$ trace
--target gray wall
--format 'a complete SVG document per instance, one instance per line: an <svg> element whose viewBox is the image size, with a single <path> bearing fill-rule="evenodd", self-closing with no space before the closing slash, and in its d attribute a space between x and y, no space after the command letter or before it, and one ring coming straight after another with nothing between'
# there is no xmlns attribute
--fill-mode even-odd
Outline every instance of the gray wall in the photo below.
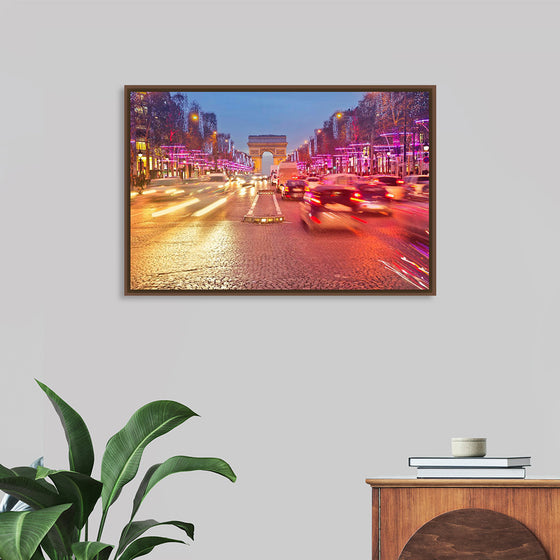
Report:
<svg viewBox="0 0 560 560"><path fill-rule="evenodd" d="M192 520L197 526L197 540L186 553L176 544L161 549L153 558L185 557L196 559L368 558L370 553L370 494L365 477L412 475L406 461L410 454L447 454L452 435L488 436L490 454L532 454L532 477L560 476L560 440L558 436L558 257L560 193L556 171L559 145L558 2L442 2L298 3L38 1L3 1L0 138L2 206L2 312L0 316L0 357L2 365L2 463L12 467L44 454L49 466L65 466L65 440L56 417L32 378L42 379L79 410L90 426L100 460L104 444L138 406L156 398L175 398L201 414L152 446L142 468L176 453L225 457L240 476L236 484L206 474L178 475L161 483L142 506L141 517ZM431 298L327 297L123 297L123 84L437 84L437 262L438 296ZM108 521L107 541L115 537L128 514L132 488L121 497ZM301 342L288 348L281 343L290 328Z"/></svg>

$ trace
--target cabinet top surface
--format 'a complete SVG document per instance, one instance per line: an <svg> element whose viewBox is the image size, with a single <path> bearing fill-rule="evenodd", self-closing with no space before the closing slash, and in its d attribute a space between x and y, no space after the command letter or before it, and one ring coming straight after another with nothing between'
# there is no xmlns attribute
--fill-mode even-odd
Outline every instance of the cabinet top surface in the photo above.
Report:
<svg viewBox="0 0 560 560"><path fill-rule="evenodd" d="M450 487L509 487L538 488L560 488L560 479L428 479L406 478L394 478L372 479L368 478L365 482L373 488L396 488L415 487L419 488Z"/></svg>

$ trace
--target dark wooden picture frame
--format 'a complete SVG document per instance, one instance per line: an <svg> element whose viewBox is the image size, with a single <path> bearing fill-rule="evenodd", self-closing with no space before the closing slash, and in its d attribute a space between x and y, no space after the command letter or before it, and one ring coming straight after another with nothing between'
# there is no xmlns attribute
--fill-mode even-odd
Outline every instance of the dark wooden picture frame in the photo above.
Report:
<svg viewBox="0 0 560 560"><path fill-rule="evenodd" d="M435 295L436 86L139 86L129 85L125 89L125 295ZM272 158L271 170L260 168L264 151Z"/></svg>

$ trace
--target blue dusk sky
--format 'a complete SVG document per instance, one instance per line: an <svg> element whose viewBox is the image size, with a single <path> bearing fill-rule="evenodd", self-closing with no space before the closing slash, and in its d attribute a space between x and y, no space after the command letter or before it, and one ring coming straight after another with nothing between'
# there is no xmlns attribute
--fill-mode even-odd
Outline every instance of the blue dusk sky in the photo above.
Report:
<svg viewBox="0 0 560 560"><path fill-rule="evenodd" d="M287 135L288 153L296 148L312 135L317 128L321 128L323 124L334 112L354 108L362 98L365 92L271 92L182 92L187 95L189 106L192 101L198 101L202 111L215 113L217 118L218 132L230 133L236 149L248 152L247 141L249 135L270 134Z"/></svg>

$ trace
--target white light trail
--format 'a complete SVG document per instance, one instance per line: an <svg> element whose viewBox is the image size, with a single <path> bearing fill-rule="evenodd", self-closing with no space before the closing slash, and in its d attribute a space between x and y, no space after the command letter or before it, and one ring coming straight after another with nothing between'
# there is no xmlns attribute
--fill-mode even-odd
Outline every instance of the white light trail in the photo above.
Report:
<svg viewBox="0 0 560 560"><path fill-rule="evenodd" d="M196 197L189 200L176 205L174 205L163 210L152 213L152 217L157 217L168 214L196 203L200 201Z"/></svg>
<svg viewBox="0 0 560 560"><path fill-rule="evenodd" d="M199 217L204 215L210 212L223 204L227 201L227 200L226 196L216 201L208 206L201 209L194 213L193 214L194 217Z"/></svg>

